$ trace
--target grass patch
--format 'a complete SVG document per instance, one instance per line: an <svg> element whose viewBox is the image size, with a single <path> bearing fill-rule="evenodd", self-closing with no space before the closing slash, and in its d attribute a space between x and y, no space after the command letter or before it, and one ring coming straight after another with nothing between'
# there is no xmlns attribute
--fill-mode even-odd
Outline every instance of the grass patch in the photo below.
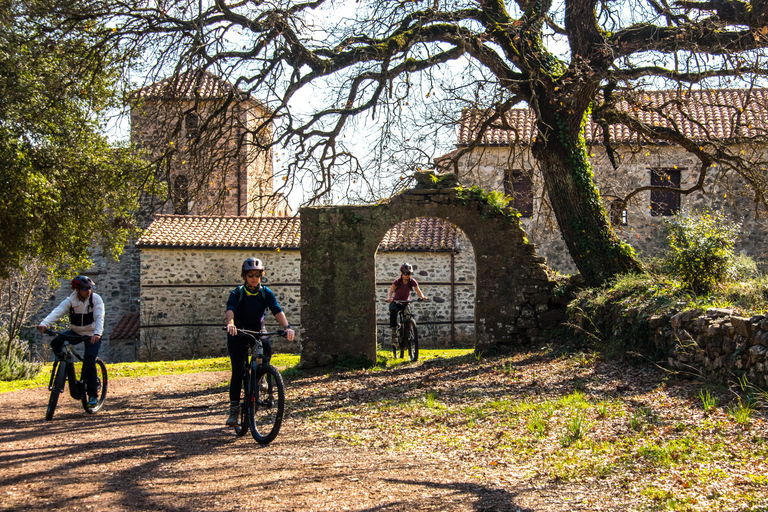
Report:
<svg viewBox="0 0 768 512"><path fill-rule="evenodd" d="M230 370L230 362L228 356L218 358L207 358L187 360L144 362L130 362L106 364L109 379L113 381L118 379L153 376ZM43 370L33 379L26 379L0 382L0 393L39 387L47 387L52 369L52 363L43 364ZM293 378L296 372L295 367L299 361L299 354L274 354L271 363L283 372L288 372ZM78 376L80 371L78 365L76 365Z"/></svg>

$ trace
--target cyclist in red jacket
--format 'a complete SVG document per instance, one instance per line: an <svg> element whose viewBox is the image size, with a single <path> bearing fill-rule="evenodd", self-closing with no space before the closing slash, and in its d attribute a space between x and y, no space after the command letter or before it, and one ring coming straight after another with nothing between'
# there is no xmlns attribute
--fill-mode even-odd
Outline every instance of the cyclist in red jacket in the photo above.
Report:
<svg viewBox="0 0 768 512"><path fill-rule="evenodd" d="M412 277L413 269L412 265L406 262L402 264L400 268L401 276L395 280L389 290L387 297L387 302L389 303L390 317L390 323L393 345L398 346L397 333L397 316L399 311L405 309L406 305L393 302L394 301L403 301L408 300L412 289L417 293L420 299L424 300L428 299L422 292L416 280Z"/></svg>

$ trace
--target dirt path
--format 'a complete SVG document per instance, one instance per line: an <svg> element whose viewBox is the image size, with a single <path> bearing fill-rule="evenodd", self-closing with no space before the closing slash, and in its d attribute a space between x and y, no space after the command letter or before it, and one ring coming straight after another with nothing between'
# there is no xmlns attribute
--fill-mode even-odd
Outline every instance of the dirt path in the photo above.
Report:
<svg viewBox="0 0 768 512"><path fill-rule="evenodd" d="M290 412L277 440L267 447L260 447L250 436L237 439L232 430L224 427L226 373L204 373L184 375L112 381L107 404L100 414L88 416L70 396L62 396L53 421L43 422L48 393L44 388L0 394L0 511L66 510L115 511L222 511L237 510L262 511L368 510L397 511L530 510L516 506L516 496L500 487L479 485L459 469L427 454L404 457L370 447L351 445L301 427L301 420L291 420Z"/></svg>

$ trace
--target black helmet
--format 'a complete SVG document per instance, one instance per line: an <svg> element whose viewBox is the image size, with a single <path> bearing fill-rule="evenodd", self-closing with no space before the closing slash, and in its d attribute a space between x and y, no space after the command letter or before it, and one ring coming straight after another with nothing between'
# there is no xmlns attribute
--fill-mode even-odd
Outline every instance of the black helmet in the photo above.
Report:
<svg viewBox="0 0 768 512"><path fill-rule="evenodd" d="M243 278L247 272L257 270L264 271L264 266L262 261L258 259L252 257L245 260L242 265L242 270L241 275L242 273Z"/></svg>
<svg viewBox="0 0 768 512"><path fill-rule="evenodd" d="M400 272L403 274L411 274L413 273L413 269L412 265L406 262L402 264L400 268Z"/></svg>
<svg viewBox="0 0 768 512"><path fill-rule="evenodd" d="M87 290L91 289L94 285L94 283L88 276L78 275L72 280L71 284L72 288L77 289L82 289Z"/></svg>

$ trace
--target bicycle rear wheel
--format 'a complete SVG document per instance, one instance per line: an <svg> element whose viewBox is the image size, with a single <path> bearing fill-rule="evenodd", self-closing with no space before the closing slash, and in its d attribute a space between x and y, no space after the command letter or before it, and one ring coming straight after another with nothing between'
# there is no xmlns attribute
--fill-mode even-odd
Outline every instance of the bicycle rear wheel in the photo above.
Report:
<svg viewBox="0 0 768 512"><path fill-rule="evenodd" d="M251 392L251 372L246 371L241 389L240 410L240 419L239 424L234 427L236 435L239 437L244 436L248 431L249 420L248 419L249 403L253 401L253 396Z"/></svg>
<svg viewBox="0 0 768 512"><path fill-rule="evenodd" d="M88 398L87 393L84 392L82 398L82 404L86 412L90 414L96 414L102 407L106 398L108 383L107 369L104 363L101 359L97 358L96 360L97 380L97 392L98 400L97 405L90 407L88 404Z"/></svg>
<svg viewBox="0 0 768 512"><path fill-rule="evenodd" d="M58 401L60 395L63 391L66 378L65 363L57 359L54 362L54 367L52 371L52 379L49 385L49 388L51 392L46 413L45 420L48 421L52 420Z"/></svg>
<svg viewBox="0 0 768 512"><path fill-rule="evenodd" d="M257 367L256 371L252 373L252 386L254 398L249 404L249 409L248 413L251 432L255 440L261 444L267 444L276 438L282 423L284 408L284 386L282 378L278 370L272 366L265 363Z"/></svg>
<svg viewBox="0 0 768 512"><path fill-rule="evenodd" d="M410 361L414 362L418 360L419 351L418 344L418 334L415 322L411 321L407 323L405 331L406 332L405 341L407 345Z"/></svg>

